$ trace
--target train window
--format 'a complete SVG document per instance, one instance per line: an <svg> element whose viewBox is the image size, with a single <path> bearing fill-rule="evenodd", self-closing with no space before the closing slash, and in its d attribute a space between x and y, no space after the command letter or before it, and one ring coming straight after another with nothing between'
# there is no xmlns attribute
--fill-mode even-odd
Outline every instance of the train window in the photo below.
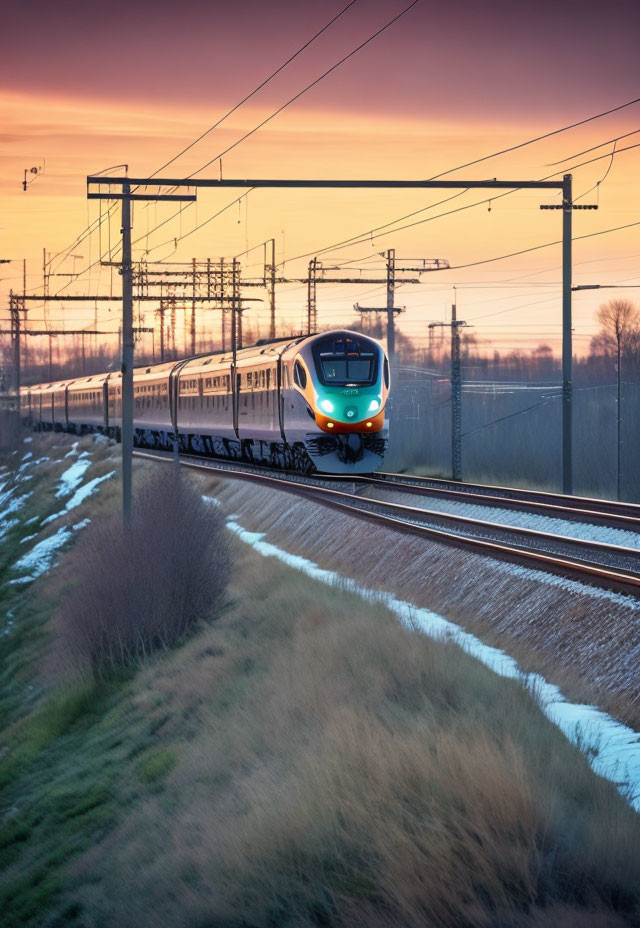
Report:
<svg viewBox="0 0 640 928"><path fill-rule="evenodd" d="M316 368L321 381L326 384L370 384L374 382L377 375L377 353L372 342L345 336L337 338L324 338L315 343L313 350Z"/></svg>
<svg viewBox="0 0 640 928"><path fill-rule="evenodd" d="M247 374L247 387L248 389L252 387L252 373L250 370Z"/></svg>
<svg viewBox="0 0 640 928"><path fill-rule="evenodd" d="M294 367L294 380L297 385L304 389L306 385L307 380L306 373L300 362L296 360Z"/></svg>
<svg viewBox="0 0 640 928"><path fill-rule="evenodd" d="M347 364L346 360L327 360L323 359L322 364L322 369L324 377L327 381L346 382L347 378Z"/></svg>
<svg viewBox="0 0 640 928"><path fill-rule="evenodd" d="M348 375L349 379L357 382L366 381L370 378L371 361L362 359L348 359L347 363L348 367Z"/></svg>

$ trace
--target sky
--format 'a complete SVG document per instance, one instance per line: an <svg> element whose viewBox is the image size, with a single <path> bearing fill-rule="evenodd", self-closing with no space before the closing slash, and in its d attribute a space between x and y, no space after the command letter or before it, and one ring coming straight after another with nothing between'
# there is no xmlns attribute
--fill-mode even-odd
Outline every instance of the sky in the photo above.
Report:
<svg viewBox="0 0 640 928"><path fill-rule="evenodd" d="M101 209L86 200L85 175L126 162L133 176L154 172L239 102L346 6L346 2L258 2L112 3L106 8L76 2L38 3L8 5L3 14L3 52L0 63L0 255L13 263L0 265L0 298L5 306L9 287L22 289L22 259L26 257L28 290L42 287L42 252L63 253ZM248 138L201 173L205 176L322 177L426 178L640 97L640 9L637 3L463 2L446 5L420 0L408 13ZM539 204L559 201L552 191L523 191L445 216L440 214L487 199L473 190L413 218L430 221L322 255L325 265L358 259L350 266L383 271L379 252L395 246L399 262L441 256L460 269L423 275L421 285L399 288L397 301L406 307L398 326L416 340L426 340L427 321L444 319L454 299L482 345L502 351L546 343L558 348L560 332L560 246L468 268L458 267L560 239L561 212L539 210ZM237 197L233 190L205 191L180 216L171 204L135 207L136 257L171 261L234 255L275 236L281 275L303 277L310 254L452 196L455 191L256 191L193 234L191 230ZM574 192L600 209L574 213L575 237L640 222L640 147L610 157L614 138L640 129L640 103L551 138L448 175L453 178L536 179L606 154L601 160L574 169ZM169 176L185 176L216 157L405 8L410 0L358 0L272 81L168 169ZM574 242L574 281L627 287L604 294L635 298L639 282L640 225ZM345 324L355 301L384 305L384 287L339 287L319 287L320 323ZM108 223L52 266L58 275L88 268L120 233L116 212ZM587 290L574 296L576 351L586 350L602 294ZM76 280L60 277L51 283L65 292L101 293L118 284L111 270L97 266ZM304 319L305 287L280 287L278 306L282 321L298 327ZM94 320L81 306L59 304L48 313L51 321L77 328ZM25 194L20 187L25 167L45 166ZM102 311L100 327L117 329L117 312ZM618 149L640 143L640 132L616 143ZM40 304L32 304L33 325L44 321ZM264 324L264 313L252 307L256 323ZM261 273L258 265L245 267L246 274Z"/></svg>

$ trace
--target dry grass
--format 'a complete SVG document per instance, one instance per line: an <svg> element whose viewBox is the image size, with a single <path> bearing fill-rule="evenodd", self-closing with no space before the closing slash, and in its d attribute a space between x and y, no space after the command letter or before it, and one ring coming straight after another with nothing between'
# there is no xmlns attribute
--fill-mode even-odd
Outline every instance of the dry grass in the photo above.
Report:
<svg viewBox="0 0 640 928"><path fill-rule="evenodd" d="M640 916L640 832L638 820L609 784L594 777L583 757L545 720L528 694L516 683L499 679L450 644L434 642L401 627L385 609L310 581L277 563L241 551L231 591L233 602L216 622L167 659L146 668L135 682L134 712L144 715L155 738L151 763L168 771L149 784L124 821L76 865L65 903L82 913L82 926L287 926L469 926L595 926L633 924Z"/></svg>
<svg viewBox="0 0 640 928"><path fill-rule="evenodd" d="M193 485L184 482L173 468L153 470L144 481L137 481L131 526L125 531L120 514L112 514L91 525L85 532L81 543L67 558L65 572L71 590L60 608L57 622L61 651L80 672L89 672L97 679L118 669L134 666L155 652L172 646L202 619L214 616L224 597L231 567L227 534L221 514L203 501Z"/></svg>
<svg viewBox="0 0 640 928"><path fill-rule="evenodd" d="M233 481L218 482L217 491L224 506L236 514L247 529L256 530L269 525L269 540L375 589L381 589L431 609L513 656L524 670L538 672L561 687L571 700L595 703L636 730L640 730L640 672L637 605L626 597L596 598L587 591L544 582L544 574L519 575L509 566L485 557L367 523L273 489L252 488L250 506L242 483ZM325 531L330 512L331 532Z"/></svg>

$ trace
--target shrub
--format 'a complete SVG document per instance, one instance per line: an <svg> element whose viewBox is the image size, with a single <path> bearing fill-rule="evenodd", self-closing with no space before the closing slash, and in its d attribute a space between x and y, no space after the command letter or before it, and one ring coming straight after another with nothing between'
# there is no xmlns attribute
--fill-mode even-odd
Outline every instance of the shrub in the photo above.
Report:
<svg viewBox="0 0 640 928"><path fill-rule="evenodd" d="M136 490L131 525L125 530L119 515L108 517L90 526L68 560L69 574L77 584L59 610L59 624L64 650L76 668L91 671L95 677L102 677L120 668L132 667L156 651L171 647L201 620L213 617L223 601L231 566L230 551L222 514L204 502L196 489L183 481L175 468L167 468L153 474Z"/></svg>

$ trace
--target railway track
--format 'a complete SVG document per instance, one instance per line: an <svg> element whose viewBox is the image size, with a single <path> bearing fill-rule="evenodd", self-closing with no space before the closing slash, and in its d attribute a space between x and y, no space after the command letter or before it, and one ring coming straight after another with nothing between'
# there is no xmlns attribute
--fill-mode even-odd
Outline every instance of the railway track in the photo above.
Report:
<svg viewBox="0 0 640 928"><path fill-rule="evenodd" d="M404 532L427 538L530 568L535 568L618 592L640 596L640 548L607 543L537 530L384 500L347 491L344 487L357 486L362 482L369 486L378 486L378 478L326 477L317 476L306 478L299 475L264 470L254 466L181 455L179 460L182 466L202 472L250 481L295 494L340 511ZM173 461L173 455L161 452L136 450L135 455L140 458L168 462ZM384 475L380 480L386 488L389 481ZM404 478L394 484L403 490Z"/></svg>
<svg viewBox="0 0 640 928"><path fill-rule="evenodd" d="M405 474L380 473L359 479L369 486L434 498L513 510L563 519L569 521L601 524L606 526L640 532L640 505L585 497L568 496L557 493L470 483L460 483L438 478L419 477Z"/></svg>

